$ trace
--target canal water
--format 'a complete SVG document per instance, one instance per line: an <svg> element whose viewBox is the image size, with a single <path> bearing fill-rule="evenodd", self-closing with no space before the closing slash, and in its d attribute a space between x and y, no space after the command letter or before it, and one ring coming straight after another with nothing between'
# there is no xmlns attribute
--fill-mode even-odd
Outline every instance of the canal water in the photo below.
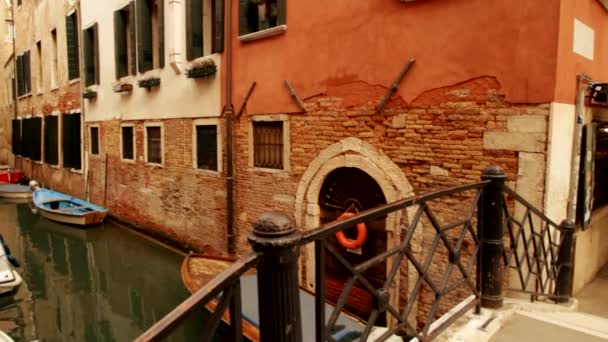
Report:
<svg viewBox="0 0 608 342"><path fill-rule="evenodd" d="M160 319L189 295L182 284L179 270L182 256L142 237L125 228L106 223L97 227L84 230L52 222L36 213L31 204L13 204L0 202L0 231L11 249L12 254L21 262L21 267L17 269L24 281L14 298L0 298L0 329L7 332L16 341L131 341ZM202 313L197 313L167 338L168 341L188 341L199 340L202 335L200 322Z"/></svg>

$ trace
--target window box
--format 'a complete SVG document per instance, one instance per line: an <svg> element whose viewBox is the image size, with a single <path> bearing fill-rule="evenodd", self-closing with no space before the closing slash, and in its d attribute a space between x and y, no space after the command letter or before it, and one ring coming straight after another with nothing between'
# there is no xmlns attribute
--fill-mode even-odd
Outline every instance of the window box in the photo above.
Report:
<svg viewBox="0 0 608 342"><path fill-rule="evenodd" d="M149 77L151 78L142 79L138 81L138 83L139 87L149 89L151 88L160 86L161 82L161 79L157 77Z"/></svg>
<svg viewBox="0 0 608 342"><path fill-rule="evenodd" d="M214 61L209 59L199 62L192 63L191 67L185 71L188 78L198 78L209 77L215 75L217 71L217 67Z"/></svg>
<svg viewBox="0 0 608 342"><path fill-rule="evenodd" d="M83 98L88 99L93 99L97 97L97 92L93 90L89 89L85 89L85 91L83 93Z"/></svg>
<svg viewBox="0 0 608 342"><path fill-rule="evenodd" d="M117 93L127 92L131 92L133 89L133 85L129 83L124 82L120 82L113 85L113 91Z"/></svg>

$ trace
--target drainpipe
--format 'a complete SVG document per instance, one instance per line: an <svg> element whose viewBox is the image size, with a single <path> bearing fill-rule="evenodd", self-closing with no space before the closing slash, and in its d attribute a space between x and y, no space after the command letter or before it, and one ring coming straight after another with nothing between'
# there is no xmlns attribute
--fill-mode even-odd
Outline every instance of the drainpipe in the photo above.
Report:
<svg viewBox="0 0 608 342"><path fill-rule="evenodd" d="M224 109L225 115L226 137L226 156L227 160L226 165L226 186L227 196L226 211L227 237L228 253L232 256L235 252L234 210L234 184L233 155L233 131L232 124L233 116L232 93L232 50L231 45L232 39L232 0L226 0L225 5L226 29L225 42L226 64L225 68L226 74L226 104Z"/></svg>
<svg viewBox="0 0 608 342"><path fill-rule="evenodd" d="M589 77L585 75L577 75L577 83L578 89L575 107L575 119L573 140L570 171L570 180L569 193L567 207L567 223L574 223L576 219L576 204L579 175L579 155L581 146L582 132L584 121L585 97L587 89L587 85L590 81Z"/></svg>
<svg viewBox="0 0 608 342"><path fill-rule="evenodd" d="M13 29L13 39L12 43L13 49L13 67L14 71L13 84L13 89L11 89L13 99L13 103L14 119L17 119L18 115L17 92L17 74L16 57L17 59L16 50L16 36L15 13L15 1L11 0L11 21ZM14 163L16 168L16 157ZM23 165L21 159L21 168ZM12 140L11 142L11 149L12 147Z"/></svg>

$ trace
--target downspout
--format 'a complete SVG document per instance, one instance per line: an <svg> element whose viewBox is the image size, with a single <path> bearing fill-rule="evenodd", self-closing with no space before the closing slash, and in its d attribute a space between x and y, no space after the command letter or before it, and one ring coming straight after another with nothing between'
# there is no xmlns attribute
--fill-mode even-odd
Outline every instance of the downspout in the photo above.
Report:
<svg viewBox="0 0 608 342"><path fill-rule="evenodd" d="M234 181L233 158L233 131L232 124L233 116L232 93L232 50L231 45L232 39L232 0L225 0L226 22L225 48L226 58L226 64L225 68L226 72L226 87L225 91L226 95L225 117L226 137L226 185L227 196L226 209L227 238L228 252L231 256L235 254L234 208Z"/></svg>
<svg viewBox="0 0 608 342"><path fill-rule="evenodd" d="M578 189L579 171L579 155L581 146L582 132L584 121L585 95L588 87L587 85L590 79L587 75L577 75L577 94L575 108L575 118L570 171L570 178L569 193L567 205L567 221L570 223L575 223L576 219L576 202Z"/></svg>
<svg viewBox="0 0 608 342"><path fill-rule="evenodd" d="M17 59L16 52L16 27L14 18L15 14L14 5L14 0L11 0L11 19L10 21L12 25L13 31L13 39L12 43L13 47L13 66L14 70L13 81L13 89L11 89L13 100L14 119L16 119L18 115L17 100L17 74L16 57Z"/></svg>

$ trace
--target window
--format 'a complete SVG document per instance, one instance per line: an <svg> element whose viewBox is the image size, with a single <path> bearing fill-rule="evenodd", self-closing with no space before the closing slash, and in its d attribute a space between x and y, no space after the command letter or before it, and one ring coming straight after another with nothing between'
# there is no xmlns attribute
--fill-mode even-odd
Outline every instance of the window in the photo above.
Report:
<svg viewBox="0 0 608 342"><path fill-rule="evenodd" d="M187 59L192 60L210 53L222 52L224 47L224 0L187 0L187 18L186 22L187 40Z"/></svg>
<svg viewBox="0 0 608 342"><path fill-rule="evenodd" d="M239 0L239 35L245 35L285 24L286 0Z"/></svg>
<svg viewBox="0 0 608 342"><path fill-rule="evenodd" d="M48 115L44 117L44 162L53 165L58 165L59 146L58 139L58 116Z"/></svg>
<svg viewBox="0 0 608 342"><path fill-rule="evenodd" d="M51 32L51 49L52 57L51 55L52 60L51 71L51 89L54 89L58 87L58 62L57 39L57 32L54 28Z"/></svg>
<svg viewBox="0 0 608 342"><path fill-rule="evenodd" d="M90 127L90 153L93 155L98 155L99 153L99 127L95 126L91 126L93 127Z"/></svg>
<svg viewBox="0 0 608 342"><path fill-rule="evenodd" d="M164 0L137 0L136 4L137 10L137 16L138 64L139 72L145 72L152 69L164 67Z"/></svg>
<svg viewBox="0 0 608 342"><path fill-rule="evenodd" d="M284 155L283 144L283 121L258 121L253 123L253 141L254 149L253 158L255 167L269 168L274 169L283 169L284 163L283 159Z"/></svg>
<svg viewBox="0 0 608 342"><path fill-rule="evenodd" d="M31 91L31 74L30 53L28 50L21 55L16 58L17 70L17 91L18 96L23 96L29 94Z"/></svg>
<svg viewBox="0 0 608 342"><path fill-rule="evenodd" d="M62 136L63 158L63 166L66 168L81 169L81 118L80 114L64 114L62 117Z"/></svg>
<svg viewBox="0 0 608 342"><path fill-rule="evenodd" d="M68 73L68 80L76 79L80 77L79 62L79 58L78 23L77 12L74 11L72 14L66 17L66 35L67 51Z"/></svg>
<svg viewBox="0 0 608 342"><path fill-rule="evenodd" d="M98 34L98 28L97 24L95 24L83 32L84 57L85 69L85 86L99 84L99 57Z"/></svg>
<svg viewBox="0 0 608 342"><path fill-rule="evenodd" d="M37 90L38 92L42 92L43 82L43 75L42 56L41 47L41 43L40 41L36 43L37 59L38 66L37 75Z"/></svg>
<svg viewBox="0 0 608 342"><path fill-rule="evenodd" d="M21 134L22 120L18 119L13 119L12 122L12 153L15 155L21 155L21 144Z"/></svg>
<svg viewBox="0 0 608 342"><path fill-rule="evenodd" d="M41 153L42 117L33 117L22 120L21 145L22 147L21 154L23 157L28 158L35 161L41 161Z"/></svg>
<svg viewBox="0 0 608 342"><path fill-rule="evenodd" d="M128 75L132 75L136 73L135 56L135 3L131 1L128 5L119 10L114 12L115 55L116 78L119 79Z"/></svg>
<svg viewBox="0 0 608 342"><path fill-rule="evenodd" d="M7 20L7 34L6 41L10 43L12 43L14 39L15 36L14 31L14 25L12 21Z"/></svg>
<svg viewBox="0 0 608 342"><path fill-rule="evenodd" d="M199 169L218 171L218 155L217 150L218 144L217 125L197 125L196 127L196 167Z"/></svg>
<svg viewBox="0 0 608 342"><path fill-rule="evenodd" d="M134 126L121 126L121 159L126 160L134 160L134 150L135 145L134 140Z"/></svg>
<svg viewBox="0 0 608 342"><path fill-rule="evenodd" d="M156 126L150 125L145 127L145 131L146 135L145 140L146 146L145 153L146 153L145 157L147 163L162 164L163 160L162 155L163 150L162 145L162 127L155 125Z"/></svg>

